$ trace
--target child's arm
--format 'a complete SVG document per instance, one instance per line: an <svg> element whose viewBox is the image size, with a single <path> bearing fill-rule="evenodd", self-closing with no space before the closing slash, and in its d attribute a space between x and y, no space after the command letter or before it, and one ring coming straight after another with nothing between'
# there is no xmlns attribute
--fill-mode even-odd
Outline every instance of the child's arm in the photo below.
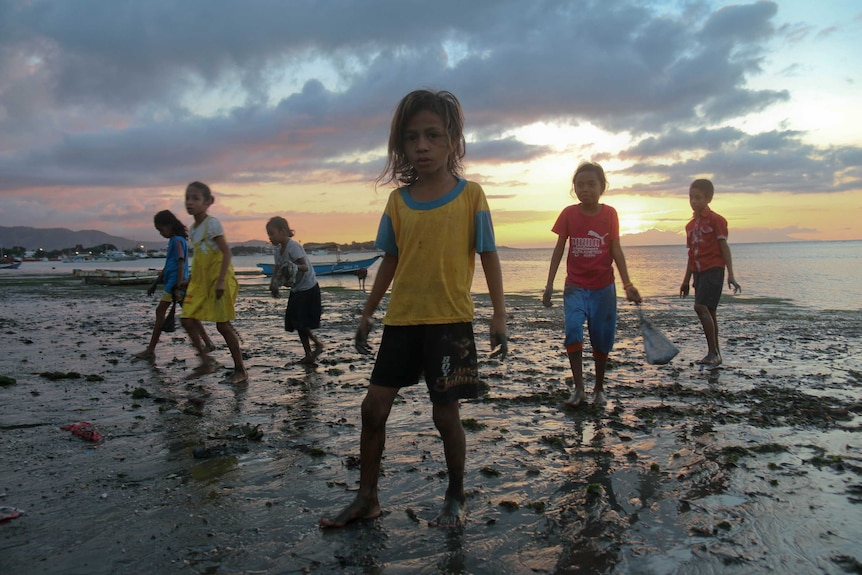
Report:
<svg viewBox="0 0 862 575"><path fill-rule="evenodd" d="M551 258L551 259L547 282L543 293L542 300L544 307L551 307L551 299L555 277L564 253L566 241L566 236L560 235Z"/></svg>
<svg viewBox="0 0 862 575"><path fill-rule="evenodd" d="M718 239L719 247L726 266L728 287L733 289L733 293L736 294L741 291L741 287L736 281L734 276L731 253L729 245L725 239Z"/></svg>
<svg viewBox="0 0 862 575"><path fill-rule="evenodd" d="M641 303L642 299L638 291L630 280L624 255L619 238L611 241L610 251L614 262L620 274L620 277L623 282L625 292L627 300L637 303Z"/></svg>
<svg viewBox="0 0 862 575"><path fill-rule="evenodd" d="M182 281L184 273L184 264L185 260L183 256L181 240L176 239L178 257L177 258L177 270L176 274L177 282L171 289L171 292L173 301L178 301L179 282Z"/></svg>
<svg viewBox="0 0 862 575"><path fill-rule="evenodd" d="M282 244L278 244L275 249L273 271L270 281L269 290L274 298L280 298L280 287L279 282L280 270L282 266L280 262L281 257L286 249L286 245Z"/></svg>
<svg viewBox="0 0 862 575"><path fill-rule="evenodd" d="M171 288L172 301L181 303L181 299L180 295L182 279L178 279L176 284ZM179 267L177 278L183 278L183 266L184 258L178 259Z"/></svg>
<svg viewBox="0 0 862 575"><path fill-rule="evenodd" d="M504 295L502 273L499 256L496 251L479 253L493 308L493 314L490 327L490 341L493 353L490 357L499 357L504 360L508 352L505 299ZM498 345L500 350L493 351Z"/></svg>
<svg viewBox="0 0 862 575"><path fill-rule="evenodd" d="M686 267L685 271L684 278L680 287L680 297L683 298L689 295L692 272L692 265L691 256L688 256L686 263Z"/></svg>
<svg viewBox="0 0 862 575"><path fill-rule="evenodd" d="M218 278L216 282L215 289L216 299L220 299L224 293L225 289L225 281L232 257L230 249L226 241L224 236L218 236L212 239L219 248L223 255L221 267Z"/></svg>
<svg viewBox="0 0 862 575"><path fill-rule="evenodd" d="M297 266L297 270L304 273L308 271L310 267L308 262L306 258L302 257L294 261Z"/></svg>
<svg viewBox="0 0 862 575"><path fill-rule="evenodd" d="M367 338L372 326L372 316L389 287L393 279L398 263L398 255L385 254L379 267L371 290L364 306L355 338L355 347L360 353L367 354L371 353L371 349L367 343Z"/></svg>
<svg viewBox="0 0 862 575"><path fill-rule="evenodd" d="M280 273L280 267L278 264L274 264L273 268L273 272L270 281L269 290L274 298L280 297L280 288L278 284L278 280Z"/></svg>
<svg viewBox="0 0 862 575"><path fill-rule="evenodd" d="M152 296L155 292L157 288L158 284L162 282L164 277L164 270L161 270L156 278L150 285L147 291L147 295Z"/></svg>

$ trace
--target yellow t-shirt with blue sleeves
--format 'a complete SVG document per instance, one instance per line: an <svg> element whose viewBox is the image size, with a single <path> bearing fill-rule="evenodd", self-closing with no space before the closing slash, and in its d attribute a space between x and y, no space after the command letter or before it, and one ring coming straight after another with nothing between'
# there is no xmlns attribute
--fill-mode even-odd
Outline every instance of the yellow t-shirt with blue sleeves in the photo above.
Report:
<svg viewBox="0 0 862 575"><path fill-rule="evenodd" d="M390 299L383 324L396 326L442 324L469 322L473 321L474 309L471 291L475 262L475 254L496 251L494 232L490 212L484 192L479 184L461 179L449 193L434 201L420 202L411 198L407 187L394 190L390 195L379 226L375 246L388 254L398 256L398 262L393 280Z"/></svg>

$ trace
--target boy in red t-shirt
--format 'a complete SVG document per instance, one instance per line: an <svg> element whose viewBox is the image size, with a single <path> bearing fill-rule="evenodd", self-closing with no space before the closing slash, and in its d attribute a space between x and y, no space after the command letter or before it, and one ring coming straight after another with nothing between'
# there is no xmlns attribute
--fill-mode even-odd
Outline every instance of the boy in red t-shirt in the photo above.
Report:
<svg viewBox="0 0 862 575"><path fill-rule="evenodd" d="M586 403L583 375L583 323L587 322L595 368L594 404L600 406L606 402L603 392L604 377L608 356L614 344L616 325L616 293L612 263L616 265L622 279L627 300L640 303L641 298L637 290L630 281L619 237L619 223L616 211L610 206L598 203L600 198L607 188L607 182L603 168L599 164L586 162L579 165L573 177L573 190L580 203L564 209L551 230L559 235L551 260L548 278L542 300L545 307L550 307L554 279L568 240L570 248L567 258L567 273L564 293L565 345L573 375L574 391L566 402L566 406L577 407Z"/></svg>
<svg viewBox="0 0 862 575"><path fill-rule="evenodd" d="M689 294L690 278L694 277L695 301L694 309L700 320L707 341L708 349L707 355L695 363L716 368L722 363L718 342L718 328L716 312L723 288L725 266L727 270L727 283L735 295L742 289L734 277L730 248L727 242L728 228L726 219L713 211L708 206L714 196L714 187L711 181L706 179L697 179L690 185L689 201L694 213L692 219L686 226L688 258L684 279L680 288L680 297L685 297Z"/></svg>

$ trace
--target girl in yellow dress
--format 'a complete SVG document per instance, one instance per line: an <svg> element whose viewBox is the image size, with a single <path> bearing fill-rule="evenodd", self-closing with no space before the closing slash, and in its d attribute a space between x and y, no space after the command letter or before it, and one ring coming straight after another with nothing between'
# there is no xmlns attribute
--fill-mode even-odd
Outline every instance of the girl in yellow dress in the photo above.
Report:
<svg viewBox="0 0 862 575"><path fill-rule="evenodd" d="M195 220L189 231L189 238L194 248L191 275L185 287L186 292L182 308L182 323L199 355L201 362L188 378L215 372L215 368L199 332L195 327L195 321L213 321L228 346L234 363L234 372L227 382L237 384L247 381L248 377L244 364L238 336L230 321L236 318L234 306L238 292L238 285L232 265L230 248L227 243L221 223L215 218L207 214L207 210L215 202L210 189L206 184L196 181L188 185L185 194L185 203L187 211Z"/></svg>

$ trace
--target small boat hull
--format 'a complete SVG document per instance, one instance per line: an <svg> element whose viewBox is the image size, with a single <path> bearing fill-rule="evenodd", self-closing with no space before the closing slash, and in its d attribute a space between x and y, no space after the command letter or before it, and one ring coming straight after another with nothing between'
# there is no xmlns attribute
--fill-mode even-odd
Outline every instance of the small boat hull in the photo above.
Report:
<svg viewBox="0 0 862 575"><path fill-rule="evenodd" d="M367 269L383 256L378 255L360 260L330 262L324 263L312 263L316 276L322 276L344 274L355 274L360 270ZM272 276L274 269L274 263L258 263L257 267L261 269L262 273L267 276Z"/></svg>
<svg viewBox="0 0 862 575"><path fill-rule="evenodd" d="M8 269L12 270L17 269L21 266L21 262L19 261L20 262L15 262L10 264L0 265L0 269Z"/></svg>
<svg viewBox="0 0 862 575"><path fill-rule="evenodd" d="M107 285L111 286L130 285L145 285L150 284L158 278L159 270L139 270L135 271L123 270L99 269L88 270L74 269L73 276L82 278L84 284L95 285Z"/></svg>

